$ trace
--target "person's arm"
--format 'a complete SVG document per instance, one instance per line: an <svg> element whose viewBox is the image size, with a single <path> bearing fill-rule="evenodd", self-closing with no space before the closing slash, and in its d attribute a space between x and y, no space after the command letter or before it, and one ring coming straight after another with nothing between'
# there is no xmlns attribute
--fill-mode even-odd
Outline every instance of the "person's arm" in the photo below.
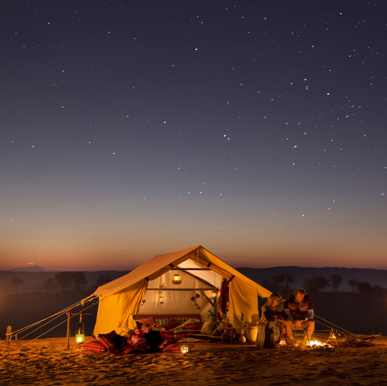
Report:
<svg viewBox="0 0 387 386"><path fill-rule="evenodd" d="M314 309L312 303L313 302L309 302L309 304L307 312L307 319L309 320L313 320L314 318Z"/></svg>
<svg viewBox="0 0 387 386"><path fill-rule="evenodd" d="M268 321L269 322L274 321L274 319L270 311L269 310L265 310L267 311L264 311L264 315Z"/></svg>
<svg viewBox="0 0 387 386"><path fill-rule="evenodd" d="M283 317L283 319L286 321L290 320L288 313L287 314L286 310L281 310L283 311L279 314ZM289 313L290 315L290 312Z"/></svg>
<svg viewBox="0 0 387 386"><path fill-rule="evenodd" d="M284 305L284 311L286 314L288 318L287 319L287 320L291 320L295 319L291 316L290 310L288 306L287 301L286 301Z"/></svg>

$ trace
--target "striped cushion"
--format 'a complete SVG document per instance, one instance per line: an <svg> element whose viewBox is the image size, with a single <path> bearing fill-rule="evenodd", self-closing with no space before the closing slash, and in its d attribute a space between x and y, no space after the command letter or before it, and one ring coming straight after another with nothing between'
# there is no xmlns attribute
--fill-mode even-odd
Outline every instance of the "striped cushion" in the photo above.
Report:
<svg viewBox="0 0 387 386"><path fill-rule="evenodd" d="M88 342L81 345L80 346L81 349L94 352L105 352L106 350L106 348L98 341L91 341L93 342Z"/></svg>

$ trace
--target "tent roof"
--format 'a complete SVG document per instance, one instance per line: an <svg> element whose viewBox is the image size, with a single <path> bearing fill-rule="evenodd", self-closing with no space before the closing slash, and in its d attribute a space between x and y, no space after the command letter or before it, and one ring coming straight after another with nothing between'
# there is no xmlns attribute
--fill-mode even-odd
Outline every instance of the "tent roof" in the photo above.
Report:
<svg viewBox="0 0 387 386"><path fill-rule="evenodd" d="M272 293L255 282L251 280L230 266L201 246L197 246L180 251L162 255L157 255L129 273L98 288L93 294L95 296L107 297L117 293L143 280L152 280L164 273L175 267L187 269L194 268L199 264L204 267L208 267L224 277L228 279L233 277L237 278L256 291L259 296L263 297L267 297ZM201 271L191 271L195 276L199 276ZM193 260L195 264L189 264L189 259Z"/></svg>

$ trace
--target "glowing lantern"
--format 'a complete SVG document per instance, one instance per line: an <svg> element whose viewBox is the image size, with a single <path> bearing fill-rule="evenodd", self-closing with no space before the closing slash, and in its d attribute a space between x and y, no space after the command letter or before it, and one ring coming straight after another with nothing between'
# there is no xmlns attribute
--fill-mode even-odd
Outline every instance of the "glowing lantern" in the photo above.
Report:
<svg viewBox="0 0 387 386"><path fill-rule="evenodd" d="M182 280L180 275L179 274L175 274L172 279L172 283L176 285L177 285L181 284Z"/></svg>
<svg viewBox="0 0 387 386"><path fill-rule="evenodd" d="M217 294L217 293L214 289L211 294L212 298L216 298Z"/></svg>
<svg viewBox="0 0 387 386"><path fill-rule="evenodd" d="M189 352L189 347L186 345L181 345L181 353L184 354Z"/></svg>
<svg viewBox="0 0 387 386"><path fill-rule="evenodd" d="M85 342L84 325L81 321L77 323L76 330L75 341L77 344L81 344Z"/></svg>
<svg viewBox="0 0 387 386"><path fill-rule="evenodd" d="M159 296L159 302L160 304L164 304L164 297L163 296Z"/></svg>

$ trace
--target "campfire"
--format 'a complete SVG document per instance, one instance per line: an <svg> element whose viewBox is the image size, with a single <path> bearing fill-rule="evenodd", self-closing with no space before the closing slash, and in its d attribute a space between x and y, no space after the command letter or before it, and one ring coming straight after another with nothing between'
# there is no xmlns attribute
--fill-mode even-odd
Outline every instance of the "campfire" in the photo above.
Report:
<svg viewBox="0 0 387 386"><path fill-rule="evenodd" d="M322 343L316 340L312 340L314 341L310 341L307 346L307 349L313 350L326 351L330 351L335 349L330 345L326 343Z"/></svg>

